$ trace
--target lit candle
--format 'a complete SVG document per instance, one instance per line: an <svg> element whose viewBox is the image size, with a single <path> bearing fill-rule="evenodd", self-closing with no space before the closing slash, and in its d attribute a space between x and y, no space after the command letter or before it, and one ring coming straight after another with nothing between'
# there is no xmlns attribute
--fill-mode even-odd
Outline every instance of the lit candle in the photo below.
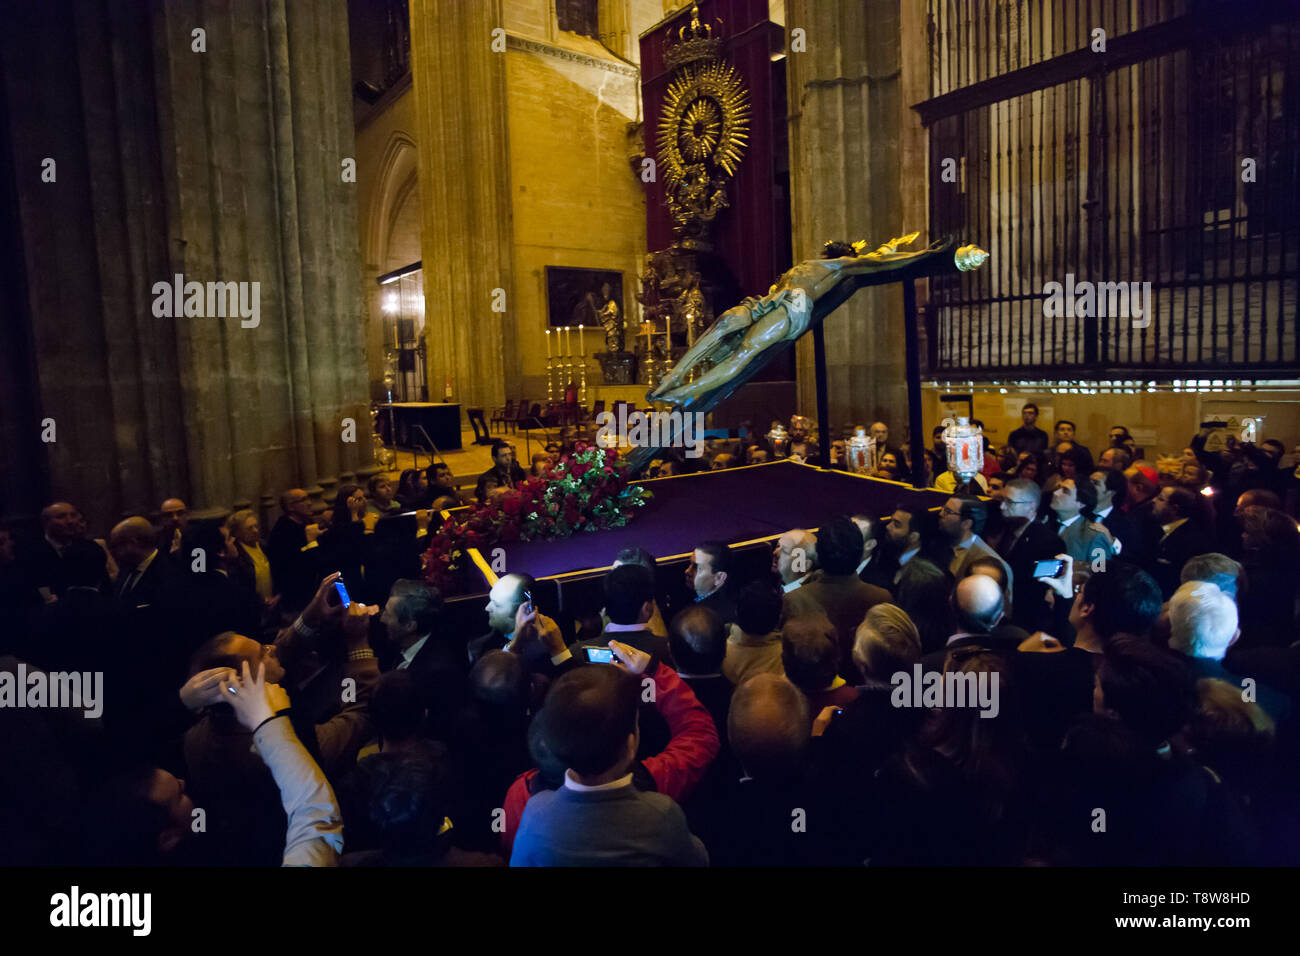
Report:
<svg viewBox="0 0 1300 956"><path fill-rule="evenodd" d="M547 354L548 362L552 357L550 337L550 330L549 328L545 330L546 340Z"/></svg>
<svg viewBox="0 0 1300 956"><path fill-rule="evenodd" d="M585 343L583 335L584 325L580 324L579 327L579 338L580 358L585 358Z"/></svg>

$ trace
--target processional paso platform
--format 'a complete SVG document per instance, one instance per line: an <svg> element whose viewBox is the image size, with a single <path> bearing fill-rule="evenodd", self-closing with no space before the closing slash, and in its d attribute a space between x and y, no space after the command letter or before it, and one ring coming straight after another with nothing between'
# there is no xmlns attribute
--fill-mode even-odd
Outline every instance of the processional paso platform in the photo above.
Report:
<svg viewBox="0 0 1300 956"><path fill-rule="evenodd" d="M975 270L988 259L988 253L974 245L960 245L955 237L944 238L917 252L899 251L915 242L917 233L893 239L868 253L865 241L848 245L827 243L827 257L802 261L784 274L763 298L747 298L718 318L653 390L647 392L647 401L667 403L684 414L709 413L807 332L814 332L815 367L820 448L829 448L823 320L863 287L902 282L904 286L910 442L915 454L926 447L921 427L919 359L916 328L915 279ZM634 473L643 469L663 448L639 446L628 455ZM680 441L682 429L673 429L669 446Z"/></svg>

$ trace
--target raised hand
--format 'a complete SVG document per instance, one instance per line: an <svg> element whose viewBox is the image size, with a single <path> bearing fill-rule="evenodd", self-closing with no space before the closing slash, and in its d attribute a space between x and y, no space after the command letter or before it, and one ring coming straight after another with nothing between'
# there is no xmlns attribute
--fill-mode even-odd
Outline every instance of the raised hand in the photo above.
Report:
<svg viewBox="0 0 1300 956"><path fill-rule="evenodd" d="M650 655L628 644L616 640L612 640L607 644L614 654L614 665L628 673L637 676L644 674L652 659Z"/></svg>
<svg viewBox="0 0 1300 956"><path fill-rule="evenodd" d="M249 663L245 660L242 664L242 675L222 681L223 700L232 707L241 725L252 731L278 712L290 706L288 695L280 685L265 682L265 662L260 662L255 677L251 672Z"/></svg>
<svg viewBox="0 0 1300 956"><path fill-rule="evenodd" d="M201 671L190 678L179 690L179 696L184 706L192 712L224 701L223 685L237 677L233 668L222 666Z"/></svg>
<svg viewBox="0 0 1300 956"><path fill-rule="evenodd" d="M323 579L312 599L302 613L303 620L309 627L316 628L331 620L340 620L346 611L340 603L331 602L330 594L335 593L334 585L341 577L341 572L334 572Z"/></svg>

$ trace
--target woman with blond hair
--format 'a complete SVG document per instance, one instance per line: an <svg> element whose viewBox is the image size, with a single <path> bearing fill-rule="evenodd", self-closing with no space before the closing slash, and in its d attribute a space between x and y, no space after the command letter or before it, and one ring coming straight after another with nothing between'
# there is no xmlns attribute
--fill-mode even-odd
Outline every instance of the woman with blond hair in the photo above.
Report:
<svg viewBox="0 0 1300 956"><path fill-rule="evenodd" d="M255 513L247 508L235 512L227 519L226 529L230 537L235 543L238 557L232 573L239 582L257 592L266 607L272 606L276 599L269 560L263 551L260 539L260 524Z"/></svg>

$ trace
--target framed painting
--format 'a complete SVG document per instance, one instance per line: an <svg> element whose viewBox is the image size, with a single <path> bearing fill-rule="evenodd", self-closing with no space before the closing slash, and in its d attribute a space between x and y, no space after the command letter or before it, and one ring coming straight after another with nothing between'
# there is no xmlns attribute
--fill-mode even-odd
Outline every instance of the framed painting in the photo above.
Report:
<svg viewBox="0 0 1300 956"><path fill-rule="evenodd" d="M617 305L617 315L624 316L623 287L623 275L620 271L550 266L546 266L546 281L549 327L579 326L596 327L601 326L600 311L610 300Z"/></svg>

